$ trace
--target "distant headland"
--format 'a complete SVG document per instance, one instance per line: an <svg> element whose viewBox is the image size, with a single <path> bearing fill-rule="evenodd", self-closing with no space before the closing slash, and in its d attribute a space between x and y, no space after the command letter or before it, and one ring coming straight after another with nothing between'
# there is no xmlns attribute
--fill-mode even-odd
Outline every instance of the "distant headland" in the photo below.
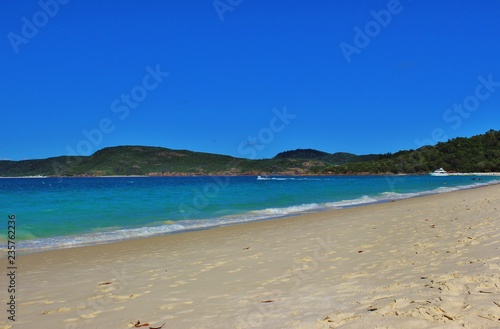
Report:
<svg viewBox="0 0 500 329"><path fill-rule="evenodd" d="M432 146L424 146L415 150L405 150L394 153L359 155L342 152L332 154L312 149L300 149L282 152L269 159L247 159L215 154L146 146L121 146L104 148L89 156L65 156L43 159L14 161L4 160L0 161L0 177L21 177L74 176L78 177L117 176L180 176L205 175L349 175L372 174L376 175L397 174L426 174L438 168L442 168L451 173L467 172L482 173L500 172L500 131L490 130L483 134L468 138L460 137Z"/></svg>

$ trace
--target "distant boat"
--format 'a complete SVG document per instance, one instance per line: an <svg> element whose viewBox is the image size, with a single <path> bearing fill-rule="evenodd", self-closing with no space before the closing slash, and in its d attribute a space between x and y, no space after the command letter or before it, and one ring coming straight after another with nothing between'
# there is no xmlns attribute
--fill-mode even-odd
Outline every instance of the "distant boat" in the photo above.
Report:
<svg viewBox="0 0 500 329"><path fill-rule="evenodd" d="M257 178L257 180L270 180L269 176L265 175L264 176L258 175Z"/></svg>
<svg viewBox="0 0 500 329"><path fill-rule="evenodd" d="M432 176L448 176L448 173L442 168L440 168L436 170L433 172L429 174Z"/></svg>

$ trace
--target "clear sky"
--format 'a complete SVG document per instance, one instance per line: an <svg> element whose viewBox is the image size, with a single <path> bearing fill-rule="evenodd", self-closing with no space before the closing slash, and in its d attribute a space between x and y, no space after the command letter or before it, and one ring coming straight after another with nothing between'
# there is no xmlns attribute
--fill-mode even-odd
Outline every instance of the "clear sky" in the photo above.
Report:
<svg viewBox="0 0 500 329"><path fill-rule="evenodd" d="M223 154L251 158L269 158L282 151L299 148L313 148L332 153L342 151L360 154L393 152L460 136L467 137L500 128L500 2L496 0L473 1L389 0L286 0L279 1L259 0L152 0L146 1L4 0L0 13L0 51L1 101L0 158L16 160L80 154L88 155L104 147L122 145L145 145Z"/></svg>

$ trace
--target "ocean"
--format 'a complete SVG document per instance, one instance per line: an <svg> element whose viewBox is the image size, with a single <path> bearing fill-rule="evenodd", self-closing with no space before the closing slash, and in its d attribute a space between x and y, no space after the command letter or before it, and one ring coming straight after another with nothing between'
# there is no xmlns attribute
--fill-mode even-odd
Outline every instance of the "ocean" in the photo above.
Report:
<svg viewBox="0 0 500 329"><path fill-rule="evenodd" d="M477 176L456 176L440 177L403 175L405 176L362 176L270 177L266 180L259 180L255 177L107 177L85 178L0 178L0 204L4 219L0 223L0 245L7 247L9 215L16 215L16 250L20 253L26 253L104 243L129 239L174 233L258 220L265 220L311 212L357 206L481 186L500 182L499 177Z"/></svg>

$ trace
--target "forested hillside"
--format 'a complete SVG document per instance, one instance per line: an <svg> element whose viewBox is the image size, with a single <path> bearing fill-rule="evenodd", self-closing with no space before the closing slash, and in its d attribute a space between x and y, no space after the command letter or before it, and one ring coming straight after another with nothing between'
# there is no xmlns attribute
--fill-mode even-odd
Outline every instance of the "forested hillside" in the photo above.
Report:
<svg viewBox="0 0 500 329"><path fill-rule="evenodd" d="M429 172L441 167L448 171L463 172L500 172L500 131L491 130L484 134L475 136L468 138L455 138L445 142L441 142L434 146L425 146L416 150L402 151L390 155L386 155L380 159L372 161L351 163L337 166L333 165L318 171L324 174L345 174L368 173L424 173Z"/></svg>
<svg viewBox="0 0 500 329"><path fill-rule="evenodd" d="M5 177L28 176L95 176L138 175L258 175L262 174L277 175L371 174L428 173L440 167L452 172L500 172L500 131L491 130L484 134L467 138L457 138L431 146L426 146L416 150L401 151L396 153L362 155L340 152L331 154L313 149L301 149L283 152L271 159L253 160L222 155L181 150L176 150L159 147L135 146L122 146L105 148L89 156L64 156L40 160L0 161L0 176Z"/></svg>

